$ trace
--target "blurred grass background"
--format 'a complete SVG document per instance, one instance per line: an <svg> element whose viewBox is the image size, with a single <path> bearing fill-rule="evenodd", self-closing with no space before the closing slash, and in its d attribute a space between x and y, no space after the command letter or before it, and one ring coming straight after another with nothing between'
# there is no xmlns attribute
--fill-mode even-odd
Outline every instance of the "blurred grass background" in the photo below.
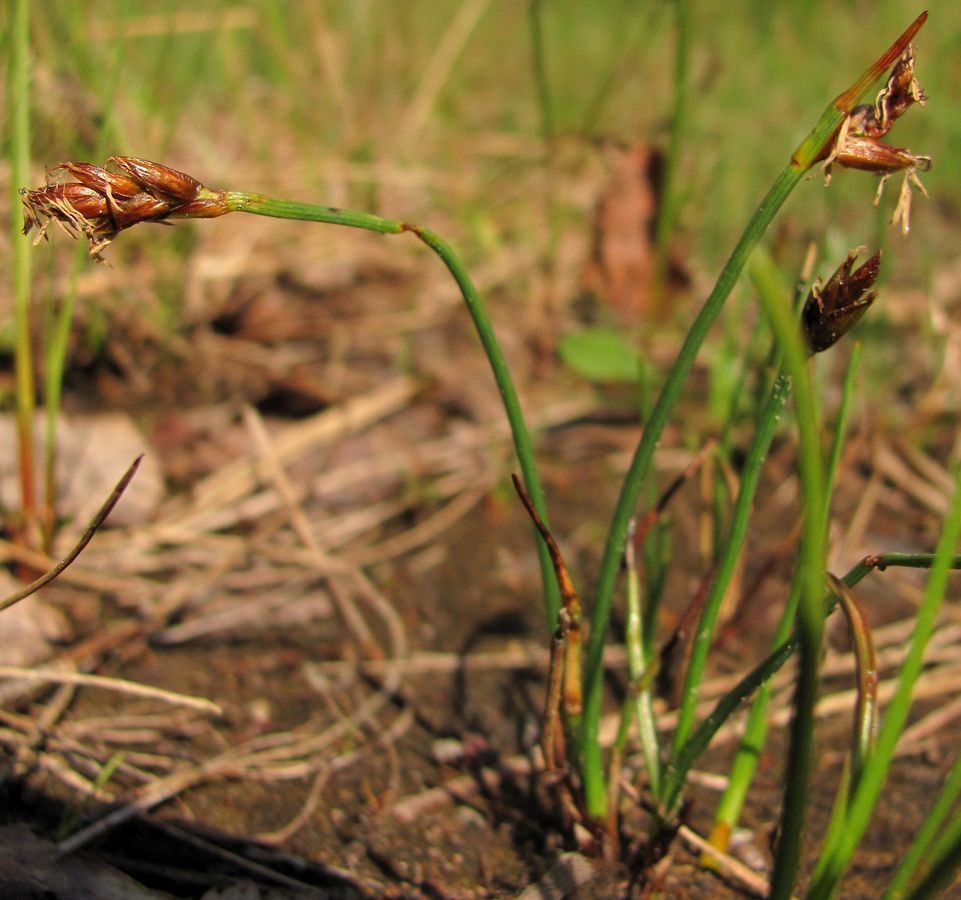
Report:
<svg viewBox="0 0 961 900"><path fill-rule="evenodd" d="M99 161L108 154L138 155L180 167L214 187L251 190L362 209L444 228L470 262L490 258L507 246L546 243L548 208L557 228L589 231L592 195L581 176L602 142L666 144L670 121L675 37L670 3L603 0L590 4L561 0L542 3L547 84L556 133L554 205L543 203L544 157L527 3L492 0L362 0L281 4L268 0L153 3L109 0L80 5L33 0L32 8L32 147L35 183L42 181L44 168L65 159ZM827 103L921 11L903 0L880 2L750 2L727 6L692 1L689 121L678 167L679 221L673 243L691 270L712 281L756 202ZM894 178L879 209L872 209L873 177L840 171L827 191L816 176L792 198L775 239L788 276L794 278L809 240L821 246L819 272L826 275L851 247L868 242L888 248L883 277L925 292L940 271L958 263L961 125L957 102L961 71L961 6L952 0L934 0L918 43L918 74L930 102L898 122L888 139L934 159L934 168L924 179L932 201L916 198L910 239L887 226L900 182ZM177 327L177 285L201 227L211 240L246 227L233 220L171 229L160 241L152 228L126 235L110 250L116 267L135 260L151 269L157 293L171 298L157 314L163 327ZM896 368L904 349L889 347L866 366L879 376ZM736 304L720 328L743 347ZM60 248L35 263L48 277L63 264ZM881 309L858 335L884 329ZM304 248L324 238L303 228ZM93 313L86 322L91 335L99 326Z"/></svg>

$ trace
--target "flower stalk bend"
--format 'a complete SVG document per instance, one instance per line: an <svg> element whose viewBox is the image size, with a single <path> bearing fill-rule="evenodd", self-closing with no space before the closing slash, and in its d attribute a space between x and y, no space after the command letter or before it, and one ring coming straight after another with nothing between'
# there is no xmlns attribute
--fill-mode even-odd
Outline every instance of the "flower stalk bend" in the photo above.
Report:
<svg viewBox="0 0 961 900"><path fill-rule="evenodd" d="M489 361L501 397L525 483L533 504L544 523L548 520L544 495L534 458L533 446L513 381L488 314L475 285L450 245L427 228L362 212L268 197L260 194L209 189L193 177L164 165L135 157L110 157L105 166L68 162L55 167L76 180L50 183L36 190L20 190L24 214L24 234L36 229L35 242L45 238L52 222L74 238L86 237L90 244L90 255L97 260L118 233L137 224L185 218L212 218L235 212L353 227L384 234L412 233L439 256L457 283ZM561 604L548 549L535 528L548 626L553 631Z"/></svg>

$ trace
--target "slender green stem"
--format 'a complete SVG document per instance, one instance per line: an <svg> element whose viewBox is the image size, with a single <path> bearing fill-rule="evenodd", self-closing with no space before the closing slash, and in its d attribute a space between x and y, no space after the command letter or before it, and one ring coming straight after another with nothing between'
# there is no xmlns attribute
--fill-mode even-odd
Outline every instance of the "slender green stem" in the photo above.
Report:
<svg viewBox="0 0 961 900"><path fill-rule="evenodd" d="M472 281L450 246L430 230L408 225L404 228L413 232L441 258L459 286L492 369L512 432L516 451L528 493L544 523L548 523L545 498L536 464L533 447L509 369L504 358L485 307ZM547 546L538 534L538 544L546 610L549 628L553 628L560 608L560 597Z"/></svg>
<svg viewBox="0 0 961 900"><path fill-rule="evenodd" d="M674 785L681 786L692 765L707 748L715 734L737 709L743 701L769 680L791 657L797 649L799 641L793 636L778 647L726 694L720 698L712 711L695 730L678 755L667 767L664 779ZM670 792L665 788L665 798L670 799Z"/></svg>
<svg viewBox="0 0 961 900"><path fill-rule="evenodd" d="M748 384L748 375L757 370L764 324L759 320L742 354L737 375L733 384L718 443L718 454L720 458L727 460L731 458L732 438L738 419L738 413L745 394L749 393L754 401L752 405L755 418L760 407L763 394L750 388ZM767 382L761 384L761 391L767 391ZM770 368L776 369L775 361L772 357ZM755 254L755 258L762 252L760 246Z"/></svg>
<svg viewBox="0 0 961 900"><path fill-rule="evenodd" d="M861 350L861 342L854 342L850 354L843 384L841 402L833 429L833 439L826 472L826 482L829 493L832 491L844 443L854 391L854 380L860 360ZM825 528L827 528L830 511L830 506L826 505L824 510L825 518Z"/></svg>
<svg viewBox="0 0 961 900"><path fill-rule="evenodd" d="M586 809L589 816L599 822L605 821L607 798L599 740L604 647L613 596L623 552L626 533L658 442L706 335L723 307L748 258L785 200L811 166L822 157L847 114L897 57L926 19L924 13L845 91L826 108L815 127L794 152L789 164L778 177L756 211L734 249L715 286L692 325L648 421L623 483L606 542L591 621L585 670L584 732L581 757ZM813 558L823 554L823 548L818 548L803 559L801 571L809 585L822 576L811 571ZM820 532L819 523L809 526ZM805 657L814 650L808 645Z"/></svg>
<svg viewBox="0 0 961 900"><path fill-rule="evenodd" d="M908 553L893 552L866 557L853 568L849 574L843 579L845 583L852 587L867 574L873 571L883 571L890 567L918 568L929 569L933 567L937 554L929 553ZM950 558L949 569L961 569L961 555Z"/></svg>
<svg viewBox="0 0 961 900"><path fill-rule="evenodd" d="M944 831L937 843L937 852L932 854L930 868L922 879L907 896L907 900L923 900L940 895L941 891L949 886L961 862L961 815L957 815Z"/></svg>
<svg viewBox="0 0 961 900"><path fill-rule="evenodd" d="M802 388L797 397L798 418L801 431L800 458L806 524L799 567L791 602L812 597L817 604L820 594L820 575L816 581L812 576L823 569L824 506L816 409L805 363L805 356L789 306L783 299L786 291L778 285L776 275L765 266L755 266L754 276L759 288L759 297L784 355L785 365ZM792 778L785 806L786 814L790 816L781 846L782 880L793 881L789 860L796 859L797 841L801 828L797 813L803 806L812 749L810 728L798 725L795 732ZM801 721L813 717L813 699L816 688L817 647L819 643L820 618L815 620L814 631L810 626L810 619L800 618L801 648L809 647L807 672L802 668L798 706ZM675 758L684 762L671 769L671 791L679 792L692 757L683 745L676 744ZM740 768L745 780L753 770L753 762L748 763L743 753ZM759 712L754 719L755 727L763 732L763 716ZM722 838L728 831L722 821L717 831ZM759 742L749 740L746 747L755 750L759 748ZM747 782L742 781L735 789L742 794ZM740 796L734 793L735 808L739 808ZM701 741L698 733L696 745Z"/></svg>
<svg viewBox="0 0 961 900"><path fill-rule="evenodd" d="M728 785L718 804L715 816L715 824L711 836L711 844L726 852L730 835L738 821L767 738L767 712L773 683L765 677L759 685L734 759L728 777ZM789 645L792 653L796 644L787 644L792 632L800 595L801 583L796 580L792 585L789 596L776 628L774 642L775 654L781 653ZM690 740L706 748L699 731ZM765 662L781 658L775 655Z"/></svg>
<svg viewBox="0 0 961 900"><path fill-rule="evenodd" d="M363 212L295 201L283 200L253 193L241 192L226 192L224 199L229 210L277 218L323 223L357 228L384 234L399 234L404 232L406 227L402 221L389 219Z"/></svg>
<svg viewBox="0 0 961 900"><path fill-rule="evenodd" d="M642 637L645 659L649 661L654 659L656 655L655 647L659 614L669 573L673 550L673 544L670 524L659 516L643 542L642 550L644 581L643 604L643 632Z"/></svg>
<svg viewBox="0 0 961 900"><path fill-rule="evenodd" d="M44 464L44 502L48 527L44 531L44 547L48 552L53 538L53 527L57 517L57 500L56 481L58 456L57 423L61 406L63 379L66 364L69 338L77 292L76 277L82 264L90 260L85 246L79 244L74 254L72 268L59 308L52 314L53 322L45 353L44 390L45 417Z"/></svg>
<svg viewBox="0 0 961 900"><path fill-rule="evenodd" d="M693 725L700 684L702 680L715 630L720 607L742 548L762 468L782 410L791 390L790 379L779 373L773 384L763 411L759 418L758 427L741 475L740 487L732 515L729 533L718 563L717 570L698 623L685 679L674 737L672 756L676 756L689 738ZM674 785L674 789L679 791L680 785Z"/></svg>
<svg viewBox="0 0 961 900"><path fill-rule="evenodd" d="M929 870L933 861L937 859L936 842L945 831L944 824L961 790L961 753L956 758L951 770L935 803L926 817L911 846L894 875L884 895L884 900L902 900L917 870L923 875ZM961 818L957 816L953 824L956 828Z"/></svg>
<svg viewBox="0 0 961 900"><path fill-rule="evenodd" d="M818 567L818 560L823 561L824 543L816 545L814 534L802 539L801 563L796 577L802 580L798 616L799 671L795 694L790 746L779 843L771 883L771 899L791 897L800 861L801 843L808 803L809 784L814 755L814 711L817 695L821 635L823 630L823 619L815 617L823 614L820 609L812 615L811 598L817 603L815 575L823 575L823 564ZM812 502L806 520L813 520L816 513L816 504ZM817 528L817 537L822 536L821 528Z"/></svg>
<svg viewBox="0 0 961 900"><path fill-rule="evenodd" d="M633 514L658 441L707 333L720 312L749 255L778 210L803 175L803 170L789 166L779 177L761 204L734 250L715 287L687 334L673 368L651 413L623 484L605 546L587 646L583 750L583 774L588 815L603 822L606 812L606 798L598 733L601 708L602 657L610 611L628 524Z"/></svg>
<svg viewBox="0 0 961 900"><path fill-rule="evenodd" d="M797 621L800 661L795 697L780 836L771 882L771 898L789 898L799 863L814 745L814 710L817 692L821 640L824 618L823 592L825 539L825 514L824 469L821 454L818 410L807 364L807 355L791 309L787 304L772 302L765 292L759 292L759 298L784 355L784 366L794 382L796 418L798 429L798 465L800 476L803 524L796 577L801 582Z"/></svg>
<svg viewBox="0 0 961 900"><path fill-rule="evenodd" d="M803 170L789 166L781 174L761 204L731 255L716 285L689 330L666 382L645 426L642 438L636 450L621 490L605 549L592 619L592 629L588 645L587 678L590 685L599 677L610 607L629 521L634 513L638 496L650 466L656 446L704 339L720 312L751 252L787 197L803 176Z"/></svg>
<svg viewBox="0 0 961 900"><path fill-rule="evenodd" d="M542 520L548 522L544 494L536 464L533 447L514 384L485 306L469 275L450 245L429 229L357 211L277 199L250 193L228 192L224 198L230 210L273 217L354 227L383 234L413 233L440 257L458 285L490 364L510 426L526 490ZM548 549L538 533L537 541L548 626L553 631L560 606L560 597Z"/></svg>
<svg viewBox="0 0 961 900"><path fill-rule="evenodd" d="M756 420L756 434L743 468L740 487L731 518L729 533L718 560L716 574L700 617L685 678L673 741L672 758L677 758L692 730L699 690L714 634L718 613L742 548L761 470L784 405L791 391L791 380L780 372L774 379L766 401ZM767 306L785 305L790 294L772 260L759 248L752 261L751 274L759 294L763 294ZM671 810L683 784L670 784L673 796L664 808ZM781 368L779 359L774 369Z"/></svg>
<svg viewBox="0 0 961 900"><path fill-rule="evenodd" d="M633 538L626 545L625 563L627 571L627 603L626 641L632 697L628 697L627 704L633 702L639 735L648 775L648 785L653 796L659 796L661 781L661 763L658 736L651 694L651 662L644 640L645 633L640 582L636 565Z"/></svg>
<svg viewBox="0 0 961 900"><path fill-rule="evenodd" d="M31 247L22 238L20 231L21 222L18 216L11 215L14 311L16 398L22 514L28 526L34 522L36 511L34 476L34 454L33 423L35 404L35 387L29 317L31 269ZM10 113L9 157L10 165L11 209L20 209L18 187L29 182L30 151L29 88L29 38L30 0L17 0L9 9L10 23L10 48L8 82L8 106Z"/></svg>
<svg viewBox="0 0 961 900"><path fill-rule="evenodd" d="M770 683L766 682L758 688L728 779L728 785L718 804L712 841L720 849L726 849L727 838L739 819L767 734L767 709L770 696ZM827 471L827 484L832 486L839 461L853 396L854 376L860 356L860 345L855 343L848 363L841 402L834 428L834 438ZM800 581L795 581L775 631L773 647L780 647L791 635L800 593Z"/></svg>
<svg viewBox="0 0 961 900"><path fill-rule="evenodd" d="M796 634L782 643L748 673L729 691L718 700L714 708L693 733L680 754L667 768L664 776L682 785L688 770L707 748L716 733L746 699L772 678L798 649L799 642ZM883 570L887 567L931 568L935 554L909 554L893 553L867 558L854 566L841 580L849 587L854 587L870 573ZM832 592L828 592L823 599L825 615L831 614L836 605L836 598ZM961 554L950 559L950 569L961 570Z"/></svg>
<svg viewBox="0 0 961 900"><path fill-rule="evenodd" d="M923 667L925 649L934 630L947 582L947 577L952 561L952 553L961 534L961 467L956 476L955 494L946 517L924 596L916 618L916 625L900 674L896 691L888 707L878 736L876 749L866 763L859 783L851 800L845 828L840 831L835 842L824 848L814 874L808 896L814 899L831 897L865 829L884 783L896 744L909 714L913 689Z"/></svg>

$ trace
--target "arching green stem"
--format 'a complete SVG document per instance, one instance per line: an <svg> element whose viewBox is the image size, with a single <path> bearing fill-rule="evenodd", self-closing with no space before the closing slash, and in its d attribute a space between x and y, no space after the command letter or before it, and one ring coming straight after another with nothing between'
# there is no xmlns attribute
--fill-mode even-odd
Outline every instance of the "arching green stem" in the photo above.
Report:
<svg viewBox="0 0 961 900"><path fill-rule="evenodd" d="M485 306L467 271L449 244L432 231L416 225L356 211L292 201L280 200L257 194L237 192L226 192L224 199L230 211L245 212L259 215L353 227L384 234L412 233L427 245L443 262L457 283L490 364L509 423L526 490L542 520L546 523L548 519L544 495L535 461L533 447L514 384ZM547 547L538 535L537 540L548 627L553 629L560 606L560 598Z"/></svg>

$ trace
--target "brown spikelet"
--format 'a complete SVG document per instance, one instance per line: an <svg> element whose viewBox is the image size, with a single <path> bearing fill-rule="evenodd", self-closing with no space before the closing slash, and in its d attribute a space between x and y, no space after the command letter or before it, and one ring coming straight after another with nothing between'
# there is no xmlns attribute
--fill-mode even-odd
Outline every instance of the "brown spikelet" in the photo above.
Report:
<svg viewBox="0 0 961 900"><path fill-rule="evenodd" d="M877 291L870 290L880 271L880 249L852 273L853 265L857 257L866 248L860 247L851 251L825 285L816 284L807 298L802 311L802 327L811 353L817 353L829 348L857 323L877 297Z"/></svg>
<svg viewBox="0 0 961 900"><path fill-rule="evenodd" d="M142 222L164 221L173 218L212 218L229 212L224 192L207 189L192 176L155 162L134 157L109 157L106 165L113 169L87 163L63 162L54 171L63 171L76 180L58 183L48 180L48 184L38 189L20 191L24 214L24 235L36 228L36 241L45 238L50 222L54 222L73 238L85 237L90 243L90 255L98 260L103 250L120 231Z"/></svg>
<svg viewBox="0 0 961 900"><path fill-rule="evenodd" d="M917 173L931 168L931 158L885 143L883 139L896 121L914 103L924 106L927 99L915 75L915 53L910 43L900 54L885 85L878 94L874 103L855 107L845 118L825 156L823 164L826 180L830 182L831 166L835 163L843 167L876 173L881 178L874 204L879 202L884 186L893 173L903 172L903 182L897 205L891 221L900 225L904 235L910 230L910 215L912 187L917 187L923 195L927 195Z"/></svg>

